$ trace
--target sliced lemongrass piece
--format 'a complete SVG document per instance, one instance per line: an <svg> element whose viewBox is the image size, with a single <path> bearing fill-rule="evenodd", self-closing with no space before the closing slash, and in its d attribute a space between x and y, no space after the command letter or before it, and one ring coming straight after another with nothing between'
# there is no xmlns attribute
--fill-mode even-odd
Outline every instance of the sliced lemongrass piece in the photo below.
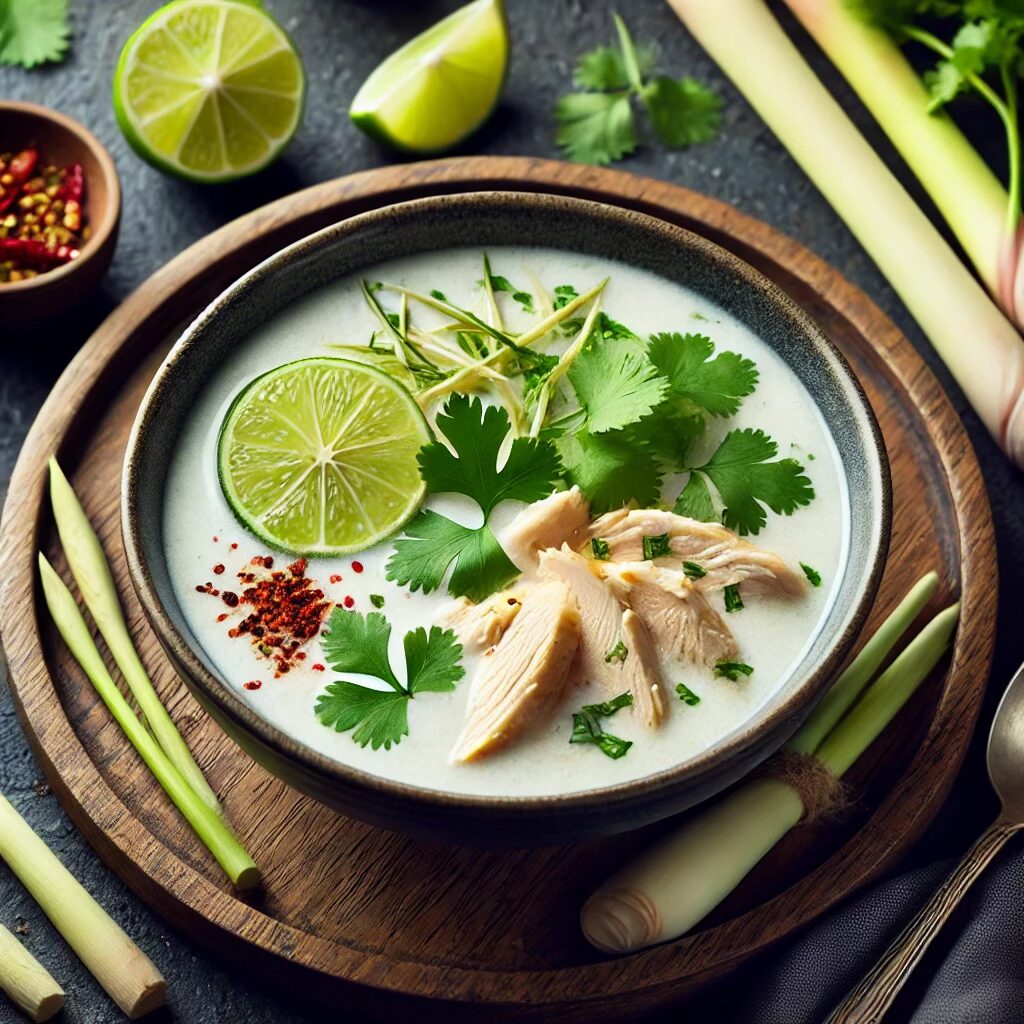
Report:
<svg viewBox="0 0 1024 1024"><path fill-rule="evenodd" d="M865 686L875 674L887 656L927 604L936 591L939 581L938 574L933 571L920 579L872 635L825 695L805 722L786 745L785 749L799 753L813 753L858 697Z"/></svg>
<svg viewBox="0 0 1024 1024"><path fill-rule="evenodd" d="M80 959L118 1006L132 1020L163 1006L167 985L157 968L72 875L4 797L0 794L0 859L6 862Z"/></svg>
<svg viewBox="0 0 1024 1024"><path fill-rule="evenodd" d="M780 779L767 776L747 780L628 863L589 898L581 912L581 927L587 940L603 951L621 954L678 937L693 928L724 899L801 818L805 810L797 790ZM822 744L815 755L838 777L865 751L935 667L949 643L958 618L959 604L938 614L880 676Z"/></svg>
<svg viewBox="0 0 1024 1024"><path fill-rule="evenodd" d="M157 742L185 781L205 805L219 814L221 806L173 721L163 705L136 651L125 621L111 570L98 538L70 484L55 459L49 459L51 503L63 550L82 597Z"/></svg>
<svg viewBox="0 0 1024 1024"><path fill-rule="evenodd" d="M407 318L407 305L403 296L402 311L399 315L399 327L394 324L364 279L360 284L364 298L393 342L396 357L413 371L421 370L432 371L438 370L434 363L425 356L409 341L403 326L403 317Z"/></svg>
<svg viewBox="0 0 1024 1024"><path fill-rule="evenodd" d="M48 1021L64 1007L65 992L50 974L8 929L0 924L0 987L18 1007L35 1022Z"/></svg>
<svg viewBox="0 0 1024 1024"><path fill-rule="evenodd" d="M383 288L401 296L415 300L448 316L454 320L465 324L465 329L474 330L488 335L512 350L516 350L520 347L512 337L502 329L493 326L470 311L444 300L398 286L383 284Z"/></svg>
<svg viewBox="0 0 1024 1024"><path fill-rule="evenodd" d="M493 288L491 270L489 259L486 253L483 253L483 264L484 272L483 283L489 311L493 326L500 331L504 332L504 324Z"/></svg>
<svg viewBox="0 0 1024 1024"><path fill-rule="evenodd" d="M238 889L250 889L259 885L261 878L259 870L221 816L202 801L134 713L107 670L74 598L58 574L40 552L38 559L44 596L51 615L66 645L91 682L113 717L156 779Z"/></svg>
<svg viewBox="0 0 1024 1024"><path fill-rule="evenodd" d="M563 354L542 385L529 436L537 437L542 429L550 401L557 383L567 371L590 337L600 312L601 306L600 296L594 303L577 337L572 344Z"/></svg>

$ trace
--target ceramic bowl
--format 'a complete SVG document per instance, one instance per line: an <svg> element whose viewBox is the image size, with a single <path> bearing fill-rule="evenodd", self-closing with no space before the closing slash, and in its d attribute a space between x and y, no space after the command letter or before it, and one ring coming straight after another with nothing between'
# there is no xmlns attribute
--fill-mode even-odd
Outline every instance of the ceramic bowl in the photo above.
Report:
<svg viewBox="0 0 1024 1024"><path fill-rule="evenodd" d="M735 781L782 745L822 694L852 646L873 599L887 551L890 522L890 482L886 455L874 415L845 361L802 309L754 269L704 238L645 215L587 201L545 195L496 192L440 197L404 203L357 216L319 232L271 257L231 286L189 327L158 372L142 404L128 445L123 480L123 531L131 575L146 612L167 653L198 700L237 743L275 775L347 815L414 835L490 844L533 845L567 841L639 827L689 807ZM258 327L299 296L376 263L441 247L491 247L499 245L546 245L624 261L690 287L747 324L779 354L808 389L834 438L848 483L851 522L846 565L830 613L792 676L754 717L720 743L672 769L646 778L583 793L554 796L501 798L455 795L385 780L334 761L302 745L256 714L218 675L188 627L173 592L163 549L162 512L168 459L191 404L216 366Z"/></svg>
<svg viewBox="0 0 1024 1024"><path fill-rule="evenodd" d="M36 144L43 158L62 166L77 162L82 165L86 183L85 210L92 233L77 259L26 281L0 284L0 324L12 327L23 327L63 313L84 300L98 284L109 266L115 249L121 212L120 184L112 158L96 138L80 123L56 111L36 104L0 100L0 146L5 152Z"/></svg>

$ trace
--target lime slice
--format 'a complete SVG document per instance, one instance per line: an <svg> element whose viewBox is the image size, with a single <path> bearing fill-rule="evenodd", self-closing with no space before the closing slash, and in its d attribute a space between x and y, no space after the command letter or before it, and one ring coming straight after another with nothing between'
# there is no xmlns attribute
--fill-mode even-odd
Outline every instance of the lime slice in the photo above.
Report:
<svg viewBox="0 0 1024 1024"><path fill-rule="evenodd" d="M288 36L265 11L242 0L174 0L149 17L129 39L121 52L113 83L113 101L118 122L131 145L145 159L164 170L192 181L220 182L254 173L272 162L292 138L301 118L305 85L302 64Z"/></svg>
<svg viewBox="0 0 1024 1024"><path fill-rule="evenodd" d="M410 392L375 367L342 359L319 357L292 362L265 373L248 384L231 405L222 426L218 444L218 474L227 501L243 525L271 545L292 553L308 555L338 555L366 548L397 530L417 511L426 490L416 462L420 447L431 440L430 429Z"/></svg>
<svg viewBox="0 0 1024 1024"><path fill-rule="evenodd" d="M451 147L477 129L493 110L500 94L508 62L509 42L501 0L475 0L430 28L387 58L368 78L353 101L349 112L354 122L368 134L398 148L418 152L433 152Z"/></svg>

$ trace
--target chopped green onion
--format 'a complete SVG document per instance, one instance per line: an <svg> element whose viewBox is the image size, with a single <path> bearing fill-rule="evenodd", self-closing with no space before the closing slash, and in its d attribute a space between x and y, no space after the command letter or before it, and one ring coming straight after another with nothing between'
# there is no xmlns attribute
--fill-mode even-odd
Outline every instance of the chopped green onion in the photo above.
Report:
<svg viewBox="0 0 1024 1024"><path fill-rule="evenodd" d="M166 984L156 967L83 887L5 798L0 794L0 859L6 862L83 963L123 1012L132 1020L164 1004Z"/></svg>
<svg viewBox="0 0 1024 1024"><path fill-rule="evenodd" d="M642 544L643 558L646 560L652 560L658 557L671 555L670 539L668 533L660 535L646 536L642 537Z"/></svg>
<svg viewBox="0 0 1024 1024"><path fill-rule="evenodd" d="M700 579L707 576L707 571L697 563L690 561L684 561L682 564L684 574L690 579Z"/></svg>
<svg viewBox="0 0 1024 1024"><path fill-rule="evenodd" d="M161 701L136 651L125 621L110 568L98 538L70 484L55 459L50 457L50 493L54 516L64 552L83 599L157 742L178 772L203 803L217 813L222 813L218 801Z"/></svg>
<svg viewBox="0 0 1024 1024"><path fill-rule="evenodd" d="M606 663L621 662L625 661L628 654L628 649L623 641L620 640L607 652L604 659Z"/></svg>
<svg viewBox="0 0 1024 1024"><path fill-rule="evenodd" d="M596 537L591 539L591 548L595 559L605 561L609 559L610 551L610 547L607 541Z"/></svg>
<svg viewBox="0 0 1024 1024"><path fill-rule="evenodd" d="M719 661L714 665L714 673L716 677L723 677L733 681L737 681L741 675L746 676L750 676L753 672L752 666L741 662Z"/></svg>
<svg viewBox="0 0 1024 1024"><path fill-rule="evenodd" d="M739 592L739 586L735 584L730 584L725 587L723 593L724 593L725 611L729 613L740 611L745 607Z"/></svg>
<svg viewBox="0 0 1024 1024"><path fill-rule="evenodd" d="M374 608L380 609L384 607L385 600L382 594L370 594L370 601Z"/></svg>
<svg viewBox="0 0 1024 1024"><path fill-rule="evenodd" d="M610 700L597 704L583 706L579 712L573 714L573 728L569 740L570 744L591 744L596 746L607 756L613 759L618 759L624 756L632 745L632 741L627 741L603 731L599 718L611 716L618 710L633 705L632 693L626 692Z"/></svg>
<svg viewBox="0 0 1024 1024"><path fill-rule="evenodd" d="M38 560L44 596L51 615L64 641L116 721L156 779L238 889L252 889L260 884L259 869L219 814L202 801L161 747L135 714L108 672L73 596L41 552Z"/></svg>

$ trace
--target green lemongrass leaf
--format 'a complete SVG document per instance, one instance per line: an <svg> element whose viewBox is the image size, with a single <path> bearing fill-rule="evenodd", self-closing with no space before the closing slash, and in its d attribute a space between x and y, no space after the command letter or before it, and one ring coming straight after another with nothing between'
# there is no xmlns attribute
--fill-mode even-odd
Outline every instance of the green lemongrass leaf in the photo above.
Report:
<svg viewBox="0 0 1024 1024"><path fill-rule="evenodd" d="M219 814L221 806L160 699L136 651L125 621L114 581L100 542L72 488L55 459L49 460L51 504L64 553L83 599L157 742L188 784L208 807Z"/></svg>
<svg viewBox="0 0 1024 1024"><path fill-rule="evenodd" d="M73 596L45 558L39 554L39 567L44 596L52 618L69 650L84 671L113 717L156 779L235 885L241 889L250 889L260 885L260 871L221 816L203 801L147 729L136 716L108 672Z"/></svg>
<svg viewBox="0 0 1024 1024"><path fill-rule="evenodd" d="M840 720L878 670L886 658L930 600L938 588L939 578L936 572L930 572L918 581L870 637L815 708L802 726L787 743L786 749L799 753L813 753Z"/></svg>
<svg viewBox="0 0 1024 1024"><path fill-rule="evenodd" d="M65 993L49 973L8 929L0 923L0 988L34 1021L45 1021L56 1015L64 1007Z"/></svg>
<svg viewBox="0 0 1024 1024"><path fill-rule="evenodd" d="M841 776L859 758L902 708L921 683L928 677L945 653L959 620L960 604L956 603L934 617L865 692L822 742L814 754L835 776Z"/></svg>

